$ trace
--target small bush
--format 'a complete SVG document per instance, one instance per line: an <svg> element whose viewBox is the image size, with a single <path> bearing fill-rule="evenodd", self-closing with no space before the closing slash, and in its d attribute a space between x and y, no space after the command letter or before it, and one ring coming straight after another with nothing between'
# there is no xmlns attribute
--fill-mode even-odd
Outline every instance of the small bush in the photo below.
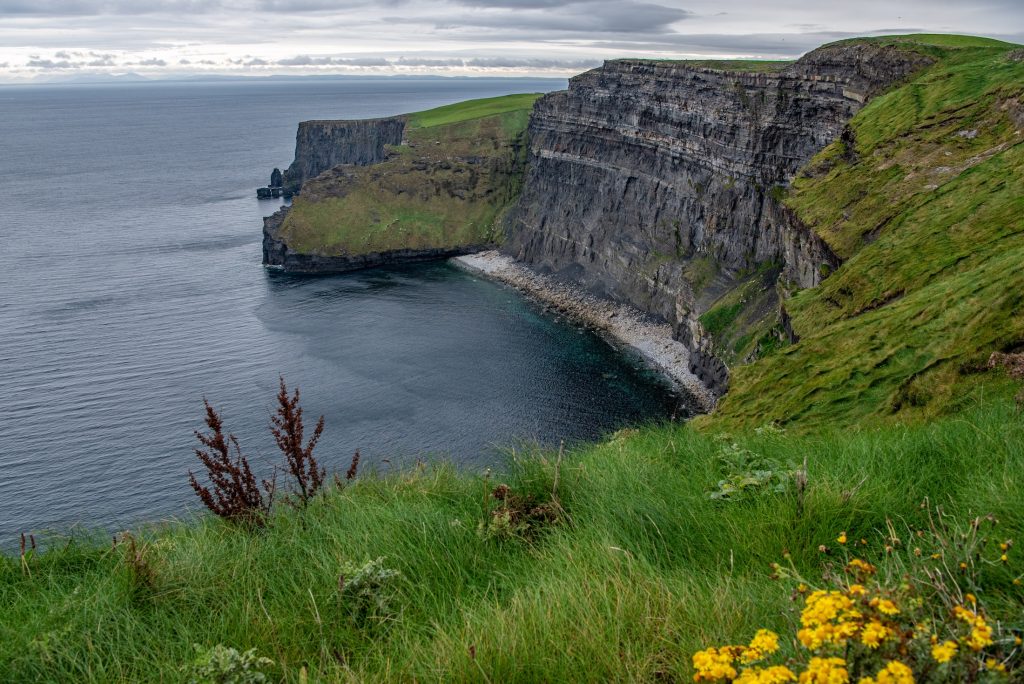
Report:
<svg viewBox="0 0 1024 684"><path fill-rule="evenodd" d="M343 569L339 579L339 595L344 609L357 624L364 624L371 620L384 620L393 616L391 602L397 589L397 582L402 575L399 571L385 567L383 556L359 566L348 564Z"/></svg>
<svg viewBox="0 0 1024 684"><path fill-rule="evenodd" d="M274 664L269 658L257 656L255 648L243 652L219 644L205 651L199 644L194 647L200 652L191 669L190 684L260 684L267 681L267 676L262 670Z"/></svg>
<svg viewBox="0 0 1024 684"><path fill-rule="evenodd" d="M296 497L303 508L322 487L326 471L320 467L313 453L324 427L324 417L320 416L313 433L308 442L303 446L304 432L303 411L299 404L300 392L297 387L290 398L283 376L279 378L279 392L277 396L278 407L271 419L271 431L278 447L285 456L285 469L293 478L297 487Z"/></svg>
<svg viewBox="0 0 1024 684"><path fill-rule="evenodd" d="M193 472L189 471L190 484L208 510L230 521L253 526L264 526L272 501L274 485L264 480L263 484L266 494L259 488L246 457L242 454L238 440L232 433L225 437L221 418L212 406L204 399L206 415L205 422L210 431L207 435L195 430L195 436L203 446L194 452L205 467L210 486L205 486L200 483ZM229 444L234 447L235 457L231 456Z"/></svg>
<svg viewBox="0 0 1024 684"><path fill-rule="evenodd" d="M738 501L766 493L784 493L790 489L798 472L797 467L767 458L733 443L727 443L720 448L718 459L724 477L717 482L715 489L708 494L709 499L723 501ZM779 431L777 427L772 426L759 429L766 431Z"/></svg>

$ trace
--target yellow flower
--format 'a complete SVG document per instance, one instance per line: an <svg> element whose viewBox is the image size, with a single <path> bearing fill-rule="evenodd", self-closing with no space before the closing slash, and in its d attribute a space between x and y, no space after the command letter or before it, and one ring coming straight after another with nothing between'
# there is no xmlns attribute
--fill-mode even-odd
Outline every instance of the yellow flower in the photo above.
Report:
<svg viewBox="0 0 1024 684"><path fill-rule="evenodd" d="M958 645L954 641L948 640L940 644L933 646L931 650L932 656L938 663L946 663L954 657L958 649Z"/></svg>
<svg viewBox="0 0 1024 684"><path fill-rule="evenodd" d="M968 593L964 596L970 603L975 604L977 603L977 599L974 594Z"/></svg>
<svg viewBox="0 0 1024 684"><path fill-rule="evenodd" d="M850 675L846 669L846 661L840 658L827 658L813 657L809 662L806 669L799 677L799 684L848 684Z"/></svg>
<svg viewBox="0 0 1024 684"><path fill-rule="evenodd" d="M1024 643L1024 639L1023 639L1019 636L1015 636L1014 639L1014 645L1016 646L1020 646Z"/></svg>
<svg viewBox="0 0 1024 684"><path fill-rule="evenodd" d="M845 531L842 531L836 541L840 544L846 544L848 540L847 535Z"/></svg>
<svg viewBox="0 0 1024 684"><path fill-rule="evenodd" d="M865 625L861 634L861 642L871 648L876 648L887 638L892 635L892 630L884 625L880 622L873 620Z"/></svg>
<svg viewBox="0 0 1024 684"><path fill-rule="evenodd" d="M971 634L966 638L965 642L973 651L979 651L993 643L992 634L992 628L982 621L979 621L972 630Z"/></svg>
<svg viewBox="0 0 1024 684"><path fill-rule="evenodd" d="M1000 543L1000 550L1004 552L1008 550L1009 546L1009 542L1002 542L1004 543Z"/></svg>
<svg viewBox="0 0 1024 684"><path fill-rule="evenodd" d="M750 649L759 651L764 654L771 654L776 652L779 648L779 639L778 634L766 629L761 629L756 632L754 637L749 644Z"/></svg>
<svg viewBox="0 0 1024 684"><path fill-rule="evenodd" d="M772 666L765 668L751 668L745 669L740 673L739 677L734 680L734 684L783 684L787 682L796 682L796 675L788 668L783 666Z"/></svg>
<svg viewBox="0 0 1024 684"><path fill-rule="evenodd" d="M870 605L875 608L880 612L887 615L897 615L900 611L896 605L891 600L879 598L876 597L870 601Z"/></svg>
<svg viewBox="0 0 1024 684"><path fill-rule="evenodd" d="M852 584L848 590L848 594L852 596L864 596L867 592L866 588L860 584Z"/></svg>
<svg viewBox="0 0 1024 684"><path fill-rule="evenodd" d="M854 558L848 564L849 569L868 574L873 574L877 569L875 566L860 559Z"/></svg>
<svg viewBox="0 0 1024 684"><path fill-rule="evenodd" d="M694 682L708 681L731 680L736 677L738 671L732 666L733 656L727 648L719 649L713 647L699 651L692 656L692 661L695 671Z"/></svg>
<svg viewBox="0 0 1024 684"><path fill-rule="evenodd" d="M961 570L966 570L968 566L967 565L965 562L961 562L960 561L959 566Z"/></svg>
<svg viewBox="0 0 1024 684"><path fill-rule="evenodd" d="M797 591L802 594L807 592L808 588L806 584L802 583L800 583L797 588Z"/></svg>
<svg viewBox="0 0 1024 684"><path fill-rule="evenodd" d="M877 684L914 684L913 674L911 668L904 664L898 661L889 661L885 667L878 672L876 679Z"/></svg>
<svg viewBox="0 0 1024 684"><path fill-rule="evenodd" d="M1003 553L1000 557L1000 562L1001 560L1004 564L1005 563L1008 561L1008 557L1007 554Z"/></svg>
<svg viewBox="0 0 1024 684"><path fill-rule="evenodd" d="M937 560L941 558L941 554L937 553L932 553L934 554L931 554L930 558L934 560Z"/></svg>
<svg viewBox="0 0 1024 684"><path fill-rule="evenodd" d="M995 658L988 658L985 663L987 670L1003 673L1006 671L1006 666Z"/></svg>

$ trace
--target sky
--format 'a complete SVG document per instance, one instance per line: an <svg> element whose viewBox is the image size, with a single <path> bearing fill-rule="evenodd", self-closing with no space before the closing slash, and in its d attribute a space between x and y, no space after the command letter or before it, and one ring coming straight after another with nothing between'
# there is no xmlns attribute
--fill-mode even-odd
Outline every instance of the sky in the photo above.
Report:
<svg viewBox="0 0 1024 684"><path fill-rule="evenodd" d="M1024 43L1024 0L518 0L144 0L0 0L0 83L98 78L132 74L154 79L220 74L245 76L333 74L479 76L568 76L598 65L605 59L627 56L661 58L793 58L821 44L850 36L919 32L974 34Z"/></svg>

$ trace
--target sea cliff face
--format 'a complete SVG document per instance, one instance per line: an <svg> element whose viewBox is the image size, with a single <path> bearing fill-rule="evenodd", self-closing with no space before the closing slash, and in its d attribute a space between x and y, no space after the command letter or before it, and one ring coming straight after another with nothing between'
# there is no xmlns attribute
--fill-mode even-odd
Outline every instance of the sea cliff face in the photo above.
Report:
<svg viewBox="0 0 1024 684"><path fill-rule="evenodd" d="M382 161L387 157L386 145L401 145L406 124L404 116L366 120L310 121L301 122L298 127L294 160L283 174L283 186L290 191L298 191L304 181L313 178L339 164L367 165Z"/></svg>
<svg viewBox="0 0 1024 684"><path fill-rule="evenodd" d="M594 293L634 305L670 323L692 351L692 370L719 393L727 389L728 373L721 344L707 329L739 321L751 340L742 352L755 355L757 334L785 334L778 287L813 287L840 263L836 255L779 202L795 172L817 152L843 135L846 122L872 97L931 62L927 56L891 47L863 44L839 44L818 49L784 69L763 71L725 71L675 62L618 60L572 79L568 90L548 95L537 102L529 125L529 164L522 194L509 220L505 252L539 270L583 285ZM724 311L708 326L702 317L721 305Z"/></svg>

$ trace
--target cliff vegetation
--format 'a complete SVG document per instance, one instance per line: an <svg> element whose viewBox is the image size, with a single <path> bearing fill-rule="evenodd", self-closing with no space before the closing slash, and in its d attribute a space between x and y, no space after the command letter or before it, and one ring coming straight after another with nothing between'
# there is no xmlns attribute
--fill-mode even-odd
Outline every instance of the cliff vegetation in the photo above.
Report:
<svg viewBox="0 0 1024 684"><path fill-rule="evenodd" d="M369 166L339 165L305 182L275 237L295 252L325 256L352 256L401 250L443 250L499 242L498 218L518 192L522 174L523 140L530 108L538 95L515 95L456 104L407 116L402 144L386 146L385 159Z"/></svg>
<svg viewBox="0 0 1024 684"><path fill-rule="evenodd" d="M782 201L842 259L842 264L815 288L779 287L798 343L764 354L756 363L734 367L731 387L712 422L720 426L753 425L770 419L809 426L829 422L924 417L955 411L984 376L978 373L991 353L1024 350L1024 190L1024 61L1013 57L1008 45L981 39L927 36L911 42L904 38L889 41L938 56L940 60L908 83L874 99L852 119L841 138L824 149L797 176Z"/></svg>

